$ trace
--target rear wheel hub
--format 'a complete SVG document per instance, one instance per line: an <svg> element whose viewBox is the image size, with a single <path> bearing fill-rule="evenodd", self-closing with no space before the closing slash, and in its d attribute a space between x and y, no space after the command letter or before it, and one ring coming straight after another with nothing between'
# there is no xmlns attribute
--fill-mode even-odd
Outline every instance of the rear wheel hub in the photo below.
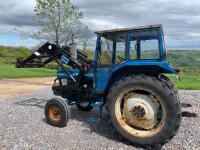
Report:
<svg viewBox="0 0 200 150"><path fill-rule="evenodd" d="M134 107L131 111L133 117L141 118L142 117L145 115L145 110L143 106L139 105L138 106L134 106Z"/></svg>
<svg viewBox="0 0 200 150"><path fill-rule="evenodd" d="M153 98L153 97L147 95L132 93L130 93L126 95L124 99L124 108L123 110L124 114L124 118L128 125L138 128L142 128L147 130L152 128L156 125L157 121L157 108L158 104L156 104L154 99Z"/></svg>

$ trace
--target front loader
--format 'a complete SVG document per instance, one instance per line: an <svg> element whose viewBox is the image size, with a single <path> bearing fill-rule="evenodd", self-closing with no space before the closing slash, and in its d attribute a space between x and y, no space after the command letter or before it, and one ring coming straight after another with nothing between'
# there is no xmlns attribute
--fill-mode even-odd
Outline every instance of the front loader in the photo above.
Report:
<svg viewBox="0 0 200 150"><path fill-rule="evenodd" d="M166 53L164 41L164 34L162 25L151 25L147 26L108 30L96 32L97 38L94 60L90 60L82 51L69 46L61 47L51 43L46 43L29 57L25 59L18 59L16 65L17 68L44 67L48 62L55 61L58 65L57 76L52 87L54 94L60 96L66 100L54 99L49 100L45 106L45 115L49 124L61 127L66 126L69 116L69 111L67 105L76 105L79 110L86 111L91 111L96 103L101 109L105 106L110 118L111 123L118 134L133 144L144 146L157 146L162 145L169 141L177 132L179 128L181 120L181 109L177 96L177 92L170 79L164 74L178 74L179 70L172 67L166 60Z"/></svg>

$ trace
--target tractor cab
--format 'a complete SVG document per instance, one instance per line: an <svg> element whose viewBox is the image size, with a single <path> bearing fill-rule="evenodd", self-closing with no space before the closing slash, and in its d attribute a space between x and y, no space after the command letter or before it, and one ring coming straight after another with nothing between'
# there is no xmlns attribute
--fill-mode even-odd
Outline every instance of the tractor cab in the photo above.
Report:
<svg viewBox="0 0 200 150"><path fill-rule="evenodd" d="M118 76L132 74L137 74L142 73L147 74L151 74L155 75L161 73L177 73L166 61L166 52L164 38L164 34L162 25L150 25L152 26L147 26L128 28L109 30L107 30L96 32L97 36L97 42L95 59L94 61L96 68L94 71L96 87L96 92L99 93L103 92L110 85L109 80L117 77Z"/></svg>
<svg viewBox="0 0 200 150"><path fill-rule="evenodd" d="M96 31L98 38L97 45L98 59L98 63L99 65L114 64L119 64L125 61L130 60L134 61L135 60L162 60L166 58L166 53L164 41L164 35L162 25L150 25L152 26L147 26L131 28L116 29L112 30L108 30L97 32Z"/></svg>

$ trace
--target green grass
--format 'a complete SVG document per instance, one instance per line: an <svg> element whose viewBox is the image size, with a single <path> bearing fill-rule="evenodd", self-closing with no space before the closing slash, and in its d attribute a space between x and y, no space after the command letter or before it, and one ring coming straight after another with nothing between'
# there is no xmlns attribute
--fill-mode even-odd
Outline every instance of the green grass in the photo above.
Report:
<svg viewBox="0 0 200 150"><path fill-rule="evenodd" d="M0 79L5 78L16 78L33 77L41 77L50 76L54 76L56 75L56 71L55 69L39 68L15 68L15 66L14 65L6 64L0 64Z"/></svg>
<svg viewBox="0 0 200 150"><path fill-rule="evenodd" d="M185 73L181 74L181 81L179 81L172 75L169 76L170 78L178 89L193 90L200 90L200 74L190 73Z"/></svg>
<svg viewBox="0 0 200 150"><path fill-rule="evenodd" d="M33 77L41 77L50 76L54 76L56 75L56 71L55 69L39 68L15 68L15 66L14 65L6 64L0 64L0 79L5 78L16 78ZM198 73L191 73L187 72L181 74L181 81L178 81L175 76L171 75L168 75L178 89L196 90L200 90L200 74Z"/></svg>

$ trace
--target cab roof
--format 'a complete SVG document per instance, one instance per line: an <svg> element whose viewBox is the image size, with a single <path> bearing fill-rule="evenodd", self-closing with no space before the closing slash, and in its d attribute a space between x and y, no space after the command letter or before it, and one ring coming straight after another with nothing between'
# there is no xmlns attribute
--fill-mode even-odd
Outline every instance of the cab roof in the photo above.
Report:
<svg viewBox="0 0 200 150"><path fill-rule="evenodd" d="M132 31L146 29L159 29L157 28L161 29L162 33L164 34L163 28L162 24L153 24L155 25L140 26L135 27L121 28L107 30L97 31L94 33L99 34L111 33L118 32L123 32Z"/></svg>

